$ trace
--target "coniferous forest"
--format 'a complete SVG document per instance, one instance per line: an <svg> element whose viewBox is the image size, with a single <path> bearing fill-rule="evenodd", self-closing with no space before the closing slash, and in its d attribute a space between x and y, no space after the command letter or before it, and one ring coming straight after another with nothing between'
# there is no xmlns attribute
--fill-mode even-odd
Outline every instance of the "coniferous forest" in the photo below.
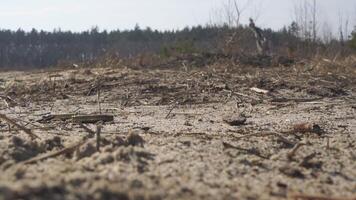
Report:
<svg viewBox="0 0 356 200"><path fill-rule="evenodd" d="M0 30L0 67L8 69L17 68L24 69L37 68L41 68L58 65L63 62L76 63L89 62L108 54L123 58L133 57L145 53L153 53L162 56L170 56L173 52L182 53L221 52L226 41L234 33L238 32L239 44L235 44L241 50L245 52L254 51L255 45L253 37L247 26L242 26L236 29L228 26L204 26L188 27L181 30L163 31L153 30L149 27L142 29L137 24L133 30L117 30L111 31L101 30L97 27L94 27L90 30L79 32L63 31L59 29L50 32L33 29L29 33L20 29L16 31L6 30ZM273 51L284 52L304 48L301 52L305 52L306 41L298 37L298 28L293 22L291 25L277 31L265 28L264 32L271 44ZM321 40L312 42L325 52L331 49L330 46L342 46L341 42L337 39L326 42ZM353 38L348 42L350 47L356 48L356 34L353 32Z"/></svg>

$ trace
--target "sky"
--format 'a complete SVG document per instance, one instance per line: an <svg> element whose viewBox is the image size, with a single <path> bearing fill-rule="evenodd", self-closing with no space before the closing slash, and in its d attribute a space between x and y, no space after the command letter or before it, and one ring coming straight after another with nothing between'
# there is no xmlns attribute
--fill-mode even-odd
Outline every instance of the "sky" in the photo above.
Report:
<svg viewBox="0 0 356 200"><path fill-rule="evenodd" d="M30 30L33 28L50 31L56 28L61 28L61 30L81 31L89 29L94 26L98 26L101 30L105 29L110 30L119 29L121 30L134 28L135 24L139 24L143 28L148 26L154 29L167 30L179 29L190 26L209 23L219 18L217 14L223 6L226 0L0 0L0 29L7 29L16 30L20 28L24 30ZM244 8L242 15L242 23L247 23L247 18L259 16L256 24L265 28L270 27L274 29L279 29L285 25L290 24L294 17L294 13L293 9L299 0L237 0L241 8ZM354 26L353 22L356 22L356 0L317 0L318 4L318 15L321 19L320 26L325 23L337 31L340 16L350 19L350 26Z"/></svg>

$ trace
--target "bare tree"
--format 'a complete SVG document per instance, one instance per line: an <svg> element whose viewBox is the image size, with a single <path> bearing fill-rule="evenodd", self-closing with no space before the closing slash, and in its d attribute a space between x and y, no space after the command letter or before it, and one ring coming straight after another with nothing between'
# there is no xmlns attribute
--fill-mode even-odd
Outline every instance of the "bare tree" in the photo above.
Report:
<svg viewBox="0 0 356 200"><path fill-rule="evenodd" d="M317 0L313 0L312 2L307 0L298 0L296 4L294 6L294 11L295 19L294 19L300 28L300 33L299 37L306 40L310 40L314 42L317 40L318 33L318 17Z"/></svg>
<svg viewBox="0 0 356 200"><path fill-rule="evenodd" d="M345 43L346 40L347 42L350 33L349 32L349 18L348 16L344 17L343 14L342 15L340 11L339 13L339 25L338 29L339 33L339 39L342 45L346 44Z"/></svg>
<svg viewBox="0 0 356 200"><path fill-rule="evenodd" d="M316 42L317 36L317 1L315 0L313 0L312 11L312 26L313 38L313 42Z"/></svg>

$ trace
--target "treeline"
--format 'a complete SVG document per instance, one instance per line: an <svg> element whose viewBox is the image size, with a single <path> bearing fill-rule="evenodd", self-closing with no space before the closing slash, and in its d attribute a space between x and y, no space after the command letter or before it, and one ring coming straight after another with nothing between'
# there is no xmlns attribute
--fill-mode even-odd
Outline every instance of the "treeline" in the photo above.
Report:
<svg viewBox="0 0 356 200"><path fill-rule="evenodd" d="M230 39L235 41L228 45L234 46L242 52L254 52L256 47L253 36L249 31L248 27L242 26L238 28L234 28L227 26L199 26L173 31L159 31L148 28L142 29L138 25L132 30L101 31L96 26L90 30L81 32L75 32L56 30L50 32L34 30L27 32L20 30L15 31L5 30L0 30L0 68L40 68L57 65L63 62L72 63L93 61L99 57L109 54L124 58L136 56L143 53L155 53L164 56L170 56L175 53L220 52L225 51L226 41ZM283 52L282 48L287 48L293 51L305 45L305 41L298 38L297 33L297 27L293 26L289 26L279 31L273 31L269 29L264 30L264 32L271 43L272 50L276 52ZM356 49L356 34L353 34L353 44ZM237 51L231 51L228 53L236 53ZM237 36L232 37L236 32Z"/></svg>
<svg viewBox="0 0 356 200"><path fill-rule="evenodd" d="M220 28L214 27L205 27L199 26L176 31L163 31L151 30L150 28L142 29L137 25L135 29L123 31L117 30L109 32L105 30L101 31L96 27L90 30L81 32L80 33L68 31L55 30L51 32L33 30L29 32L21 30L14 31L6 30L0 30L0 68L6 68L19 67L23 68L42 67L52 66L64 61L73 62L88 62L106 54L114 54L120 57L126 57L135 56L141 53L147 52L158 53L168 53L169 49L174 46L182 48L182 50L193 51L192 47L202 49L210 49L215 46L213 41L219 36Z"/></svg>

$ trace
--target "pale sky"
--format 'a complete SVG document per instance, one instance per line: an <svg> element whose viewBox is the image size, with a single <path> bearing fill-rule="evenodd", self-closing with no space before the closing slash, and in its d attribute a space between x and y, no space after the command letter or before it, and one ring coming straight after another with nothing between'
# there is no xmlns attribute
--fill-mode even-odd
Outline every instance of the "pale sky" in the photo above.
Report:
<svg viewBox="0 0 356 200"><path fill-rule="evenodd" d="M188 26L200 24L206 24L216 17L214 13L220 8L225 0L0 0L0 29L10 29L15 30L19 28L26 30L30 30L33 28L51 31L55 28L60 28L64 30L80 31L85 30L97 25L101 30L106 29L110 30L117 29L132 29L137 22L142 28L149 26L155 29L178 29ZM263 27L270 27L274 29L278 29L291 22L294 16L293 7L298 0L238 0L242 6L245 5L243 1L252 1L244 11L242 22L247 23L247 17L259 15L257 24ZM331 27L337 28L340 14L346 19L348 17L350 21L350 27L355 25L356 17L356 0L318 0L318 13L323 22L327 21Z"/></svg>

